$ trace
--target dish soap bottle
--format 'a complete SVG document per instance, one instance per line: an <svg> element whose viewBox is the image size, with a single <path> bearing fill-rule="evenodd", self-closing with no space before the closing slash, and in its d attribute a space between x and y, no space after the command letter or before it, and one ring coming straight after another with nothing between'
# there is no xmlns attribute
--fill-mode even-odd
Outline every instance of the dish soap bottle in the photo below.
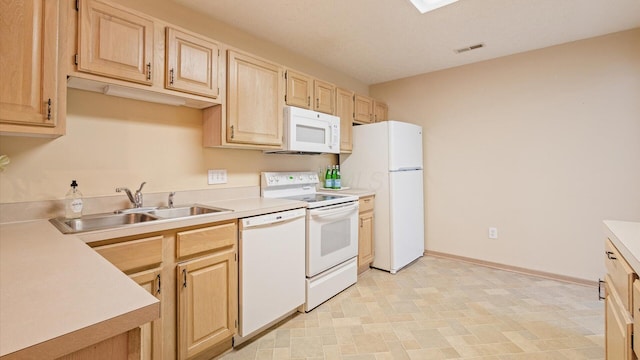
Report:
<svg viewBox="0 0 640 360"><path fill-rule="evenodd" d="M83 201L81 192L77 189L78 185L76 180L72 180L71 187L67 193L65 199L65 217L68 219L73 219L80 218L82 215Z"/></svg>

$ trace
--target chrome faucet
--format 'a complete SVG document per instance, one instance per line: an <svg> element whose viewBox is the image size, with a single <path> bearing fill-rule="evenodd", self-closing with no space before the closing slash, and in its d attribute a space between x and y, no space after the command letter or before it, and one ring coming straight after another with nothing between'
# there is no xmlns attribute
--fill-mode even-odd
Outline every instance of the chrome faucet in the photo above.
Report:
<svg viewBox="0 0 640 360"><path fill-rule="evenodd" d="M174 206L174 198L175 192L170 192L168 198L168 208L173 208Z"/></svg>
<svg viewBox="0 0 640 360"><path fill-rule="evenodd" d="M122 192L124 191L128 197L134 208L141 208L143 204L143 198L141 190L146 183L147 182L142 182L139 189L137 190L136 191L134 195L132 195L132 193L129 189L124 187L120 187L115 189L116 192Z"/></svg>

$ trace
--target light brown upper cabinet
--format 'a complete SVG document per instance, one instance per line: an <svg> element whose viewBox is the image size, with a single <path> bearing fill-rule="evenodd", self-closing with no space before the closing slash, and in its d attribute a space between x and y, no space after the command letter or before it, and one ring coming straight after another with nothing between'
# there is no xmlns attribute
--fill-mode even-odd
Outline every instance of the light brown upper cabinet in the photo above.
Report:
<svg viewBox="0 0 640 360"><path fill-rule="evenodd" d="M338 88L336 90L336 116L340 117L340 153L351 153L353 146L352 128L354 108L354 101L353 103L354 92L346 89Z"/></svg>
<svg viewBox="0 0 640 360"><path fill-rule="evenodd" d="M311 101L313 94L313 80L308 76L289 69L285 72L286 84L286 90L285 101L287 105L310 109L311 107Z"/></svg>
<svg viewBox="0 0 640 360"><path fill-rule="evenodd" d="M354 122L364 124L373 122L373 99L366 96L356 94L354 97Z"/></svg>
<svg viewBox="0 0 640 360"><path fill-rule="evenodd" d="M57 137L65 133L66 99L66 69L59 60L66 44L66 37L63 32L65 24L66 14L60 0L26 0L22 1L0 1L0 20L2 27L0 34L0 119L0 134L28 135Z"/></svg>
<svg viewBox="0 0 640 360"><path fill-rule="evenodd" d="M335 114L335 95L336 87L332 84L312 77L288 68L285 75L286 81L286 88L285 101L287 105L299 107L329 114Z"/></svg>
<svg viewBox="0 0 640 360"><path fill-rule="evenodd" d="M74 1L65 1L69 18L68 31L77 35L77 39L69 39L67 63L70 68L67 86L75 88L145 101L184 106L201 109L221 105L224 101L224 79L225 63L220 54L225 46L216 41L108 0L78 0L77 7Z"/></svg>
<svg viewBox="0 0 640 360"><path fill-rule="evenodd" d="M333 84L316 79L314 82L314 93L315 99L314 110L320 112L331 114L335 114L335 90L337 88Z"/></svg>
<svg viewBox="0 0 640 360"><path fill-rule="evenodd" d="M374 121L376 122L387 121L388 119L388 108L387 104L376 100L374 100L374 106L373 104L374 112Z"/></svg>
<svg viewBox="0 0 640 360"><path fill-rule="evenodd" d="M283 93L283 70L281 66L255 56L235 50L229 50L227 62L228 68L226 131L226 142L231 143L257 145L263 148L281 148L283 139L283 103L281 94Z"/></svg>
<svg viewBox="0 0 640 360"><path fill-rule="evenodd" d="M78 70L101 75L148 85L152 85L153 79L154 51L154 25L153 20L121 8L117 8L98 0L82 0L79 7L78 40Z"/></svg>
<svg viewBox="0 0 640 360"><path fill-rule="evenodd" d="M166 88L200 95L215 98L219 96L218 70L219 64L219 46L212 42L194 35L170 27L166 27L166 51L165 84Z"/></svg>
<svg viewBox="0 0 640 360"><path fill-rule="evenodd" d="M387 104L380 101L378 101L366 96L356 94L354 98L354 106L355 110L354 115L354 122L361 124L363 124L384 121L388 120L388 108Z"/></svg>

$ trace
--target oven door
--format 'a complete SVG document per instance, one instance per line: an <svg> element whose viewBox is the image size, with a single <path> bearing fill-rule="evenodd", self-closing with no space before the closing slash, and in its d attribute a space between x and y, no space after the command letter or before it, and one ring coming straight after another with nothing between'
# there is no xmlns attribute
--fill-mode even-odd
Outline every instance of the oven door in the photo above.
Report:
<svg viewBox="0 0 640 360"><path fill-rule="evenodd" d="M336 205L307 210L307 235L306 274L308 278L314 276L357 255L358 251L358 202L350 202Z"/></svg>

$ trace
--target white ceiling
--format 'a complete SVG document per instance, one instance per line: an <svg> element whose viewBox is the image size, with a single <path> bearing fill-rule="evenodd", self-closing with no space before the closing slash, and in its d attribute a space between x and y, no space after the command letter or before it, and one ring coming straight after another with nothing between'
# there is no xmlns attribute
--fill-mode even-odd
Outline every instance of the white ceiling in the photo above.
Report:
<svg viewBox="0 0 640 360"><path fill-rule="evenodd" d="M173 0L260 38L264 38L296 53L302 54L332 68L343 72L367 84L377 83L582 39L633 28L640 27L640 0L463 0L422 15L406 0ZM482 42L486 47L460 54L455 53L454 49L470 46Z"/></svg>

